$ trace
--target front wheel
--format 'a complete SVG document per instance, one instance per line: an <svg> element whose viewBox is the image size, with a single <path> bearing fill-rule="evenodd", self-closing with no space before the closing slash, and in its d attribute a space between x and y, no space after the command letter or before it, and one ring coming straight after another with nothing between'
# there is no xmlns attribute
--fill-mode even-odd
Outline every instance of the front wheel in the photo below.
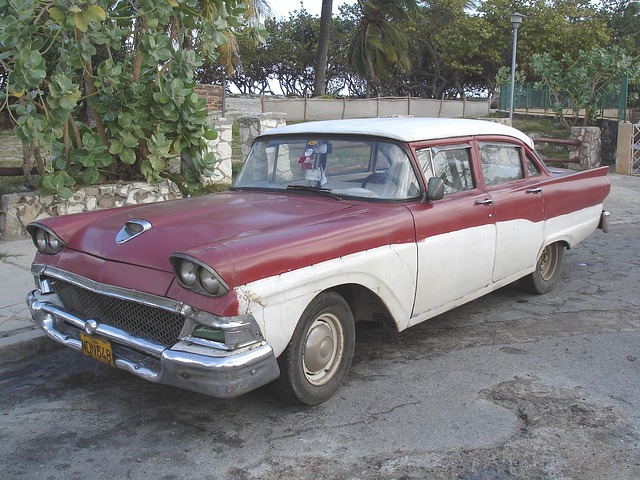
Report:
<svg viewBox="0 0 640 480"><path fill-rule="evenodd" d="M324 292L316 297L307 308L301 317L288 346L278 359L281 375L274 383L278 393L287 400L308 405L317 405L327 400L336 393L349 368L353 357L355 338L355 327L351 309L343 297L334 292Z"/></svg>
<svg viewBox="0 0 640 480"><path fill-rule="evenodd" d="M537 294L545 294L551 291L559 279L562 270L564 254L564 246L560 243L553 243L544 248L540 257L537 262L535 271L521 280L521 285L526 291Z"/></svg>

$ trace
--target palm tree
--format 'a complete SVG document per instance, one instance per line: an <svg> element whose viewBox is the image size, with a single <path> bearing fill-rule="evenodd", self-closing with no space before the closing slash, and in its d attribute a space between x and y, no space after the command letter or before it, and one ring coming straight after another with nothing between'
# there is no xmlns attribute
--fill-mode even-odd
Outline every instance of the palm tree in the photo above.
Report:
<svg viewBox="0 0 640 480"><path fill-rule="evenodd" d="M390 80L394 69L406 70L410 69L409 37L403 27L414 18L417 12L416 0L358 0L361 16L356 28L349 48L348 59L350 65L367 83L367 97L369 96L372 82L377 85Z"/></svg>
<svg viewBox="0 0 640 480"><path fill-rule="evenodd" d="M326 74L328 58L328 51L330 39L332 16L332 0L322 0L319 37L318 46L315 69L314 96L320 96L326 94Z"/></svg>

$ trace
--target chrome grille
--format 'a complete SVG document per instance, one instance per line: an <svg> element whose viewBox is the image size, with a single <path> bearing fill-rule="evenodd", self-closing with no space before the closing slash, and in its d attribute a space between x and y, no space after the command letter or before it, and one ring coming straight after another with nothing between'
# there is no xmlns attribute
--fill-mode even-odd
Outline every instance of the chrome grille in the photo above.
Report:
<svg viewBox="0 0 640 480"><path fill-rule="evenodd" d="M92 291L58 279L51 279L53 288L60 298L65 308L78 317L86 319L94 319L99 322L122 330L130 334L158 342L167 346L171 346L177 342L184 323L184 318L180 315L166 310L137 303L133 301L120 299L96 293Z"/></svg>

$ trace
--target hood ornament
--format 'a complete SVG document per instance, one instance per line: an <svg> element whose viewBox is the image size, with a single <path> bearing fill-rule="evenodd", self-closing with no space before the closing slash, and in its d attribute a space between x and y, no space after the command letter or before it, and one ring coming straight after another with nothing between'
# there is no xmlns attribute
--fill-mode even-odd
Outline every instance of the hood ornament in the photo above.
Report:
<svg viewBox="0 0 640 480"><path fill-rule="evenodd" d="M116 237L116 244L122 244L132 239L148 230L152 229L152 225L149 221L138 219L131 219L125 223L124 227L119 231Z"/></svg>

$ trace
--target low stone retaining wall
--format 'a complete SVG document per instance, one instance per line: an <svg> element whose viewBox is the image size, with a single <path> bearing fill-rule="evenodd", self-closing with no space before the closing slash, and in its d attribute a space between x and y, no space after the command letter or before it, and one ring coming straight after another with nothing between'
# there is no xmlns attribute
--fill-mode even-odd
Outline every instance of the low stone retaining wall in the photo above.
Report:
<svg viewBox="0 0 640 480"><path fill-rule="evenodd" d="M274 128L285 126L287 115L283 113L272 112L255 115L249 115L236 118L239 125L239 132L241 144L241 150L244 159L250 151L256 137L265 132Z"/></svg>
<svg viewBox="0 0 640 480"><path fill-rule="evenodd" d="M91 186L77 190L71 198L66 200L51 196L41 197L38 192L27 192L2 195L0 205L0 240L14 240L28 237L26 230L26 225L33 221L55 216L101 210L110 208L164 201L183 197L178 188L173 182L166 180L156 185L140 182Z"/></svg>

